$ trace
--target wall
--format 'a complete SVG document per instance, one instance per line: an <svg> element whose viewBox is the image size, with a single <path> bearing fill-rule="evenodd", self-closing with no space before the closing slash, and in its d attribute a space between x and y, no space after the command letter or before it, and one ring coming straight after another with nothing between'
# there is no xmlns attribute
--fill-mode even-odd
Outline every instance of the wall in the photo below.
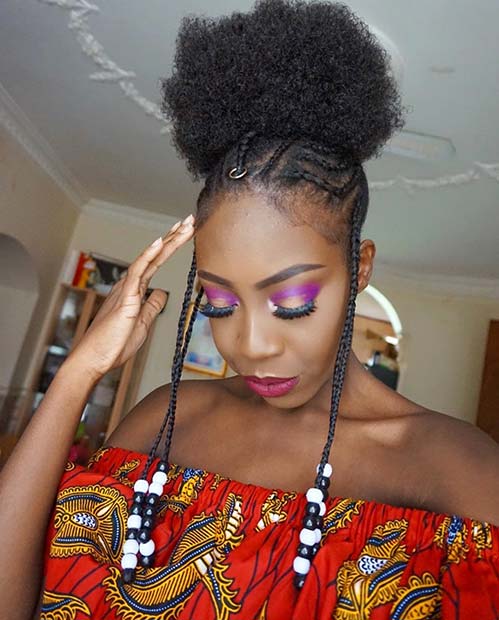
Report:
<svg viewBox="0 0 499 620"><path fill-rule="evenodd" d="M499 299L489 299L456 295L450 296L427 294L418 290L409 282L404 286L399 282L395 285L387 278L374 276L372 282L394 305L403 324L402 361L403 367L399 389L403 395L419 404L474 423L476 419L489 321L499 318Z"/></svg>
<svg viewBox="0 0 499 620"><path fill-rule="evenodd" d="M36 266L40 294L18 359L13 370L12 385L16 387L24 386L40 353L40 334L44 327L55 286L66 250L78 217L78 211L63 191L4 129L0 126L0 232L12 237L22 244ZM19 316L21 322L25 319Z"/></svg>

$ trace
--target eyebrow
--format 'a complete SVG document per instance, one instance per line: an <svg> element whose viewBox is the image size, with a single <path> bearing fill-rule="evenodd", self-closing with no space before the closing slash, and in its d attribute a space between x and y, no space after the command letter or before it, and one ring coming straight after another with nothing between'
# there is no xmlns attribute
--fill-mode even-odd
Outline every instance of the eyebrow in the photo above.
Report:
<svg viewBox="0 0 499 620"><path fill-rule="evenodd" d="M303 272L325 267L323 264L296 264L285 269L254 284L254 286L258 291L265 288L288 279ZM198 275L203 278L233 289L234 287L233 283L226 279L204 270L199 270Z"/></svg>

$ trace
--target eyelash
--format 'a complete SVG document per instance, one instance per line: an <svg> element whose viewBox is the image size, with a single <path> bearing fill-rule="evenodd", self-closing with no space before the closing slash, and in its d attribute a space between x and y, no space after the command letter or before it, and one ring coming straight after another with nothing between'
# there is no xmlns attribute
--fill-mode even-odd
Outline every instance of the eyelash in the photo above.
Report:
<svg viewBox="0 0 499 620"><path fill-rule="evenodd" d="M309 315L317 309L316 300L313 299L298 307L294 308L287 308L280 306L276 306L276 310L272 314L278 318L289 320L303 317ZM209 302L199 307L199 311L205 316L209 318L223 318L232 315L234 310L238 306L235 304L220 308L213 306Z"/></svg>

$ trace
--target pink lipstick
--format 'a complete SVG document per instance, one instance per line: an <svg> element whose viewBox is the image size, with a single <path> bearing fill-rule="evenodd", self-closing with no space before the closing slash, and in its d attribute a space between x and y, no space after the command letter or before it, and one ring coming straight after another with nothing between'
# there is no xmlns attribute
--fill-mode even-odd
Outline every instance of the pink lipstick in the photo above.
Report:
<svg viewBox="0 0 499 620"><path fill-rule="evenodd" d="M244 376L243 378L249 388L261 396L266 398L269 397L279 397L289 392L298 383L299 379L298 377L287 378L271 377L259 378L252 376Z"/></svg>

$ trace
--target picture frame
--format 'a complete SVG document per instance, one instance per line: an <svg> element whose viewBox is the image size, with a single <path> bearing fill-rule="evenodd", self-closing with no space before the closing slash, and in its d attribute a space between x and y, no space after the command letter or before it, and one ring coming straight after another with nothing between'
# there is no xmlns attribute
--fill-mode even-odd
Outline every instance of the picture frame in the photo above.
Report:
<svg viewBox="0 0 499 620"><path fill-rule="evenodd" d="M198 312L194 323L186 356L183 365L184 369L217 377L225 377L227 370L227 363L218 351L213 340L212 335L211 328L208 317ZM185 340L185 335L194 307L194 302L190 302L187 313L183 337Z"/></svg>

